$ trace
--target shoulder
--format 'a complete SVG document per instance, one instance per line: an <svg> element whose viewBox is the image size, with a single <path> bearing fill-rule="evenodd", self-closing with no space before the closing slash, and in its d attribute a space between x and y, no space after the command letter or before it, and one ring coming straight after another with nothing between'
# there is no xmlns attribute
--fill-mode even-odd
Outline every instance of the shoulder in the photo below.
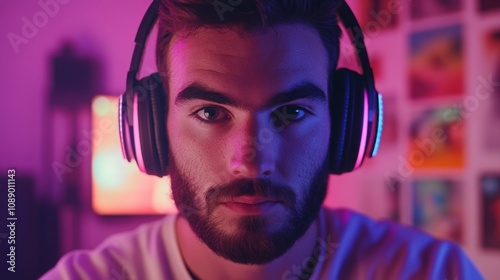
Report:
<svg viewBox="0 0 500 280"><path fill-rule="evenodd" d="M357 242L360 246L371 246L390 239L392 244L401 245L410 242L418 247L425 247L437 239L417 229L402 225L389 220L375 220L363 214L347 209L332 209L324 208L322 212L326 230L335 232L340 238L347 239L360 239L361 243Z"/></svg>
<svg viewBox="0 0 500 280"><path fill-rule="evenodd" d="M170 267L165 267L165 263L173 262L177 261L178 250L175 239L174 228L175 215L169 215L158 221L141 225L136 229L132 231L117 234L110 237L93 250L79 250L71 252L62 257L53 269L46 273L41 279L143 279L145 276L148 279L171 274Z"/></svg>
<svg viewBox="0 0 500 280"><path fill-rule="evenodd" d="M325 208L320 215L320 219L324 226L326 234L333 235L337 243L334 261L342 263L339 267L338 275L351 277L358 276L366 276L362 273L376 275L374 279L406 279L410 278L435 279L482 279L478 271L459 246L453 242L437 239L417 229L405 226L389 221L384 220L378 221L356 212L344 209L334 210Z"/></svg>

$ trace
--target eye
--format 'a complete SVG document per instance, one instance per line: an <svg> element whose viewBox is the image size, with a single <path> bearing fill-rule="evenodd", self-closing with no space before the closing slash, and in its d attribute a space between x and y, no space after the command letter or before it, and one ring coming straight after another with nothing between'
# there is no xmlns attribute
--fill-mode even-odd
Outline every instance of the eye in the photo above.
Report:
<svg viewBox="0 0 500 280"><path fill-rule="evenodd" d="M195 112L196 117L202 121L207 122L216 122L231 118L229 116L223 109L215 107L203 107Z"/></svg>
<svg viewBox="0 0 500 280"><path fill-rule="evenodd" d="M298 106L294 105L286 105L288 106L284 106L286 112L292 121L296 121L300 120L305 117L306 113L306 111L302 108Z"/></svg>
<svg viewBox="0 0 500 280"><path fill-rule="evenodd" d="M286 105L281 107L274 111L273 112L272 114L275 119L275 126L279 123L286 125L290 124L291 123L300 121L306 117L308 113L308 111L302 107L297 105Z"/></svg>

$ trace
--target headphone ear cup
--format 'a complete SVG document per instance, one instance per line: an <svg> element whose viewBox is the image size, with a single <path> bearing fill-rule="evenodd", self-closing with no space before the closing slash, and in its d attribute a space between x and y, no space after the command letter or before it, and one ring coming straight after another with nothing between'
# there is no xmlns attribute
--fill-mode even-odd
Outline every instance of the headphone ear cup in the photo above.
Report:
<svg viewBox="0 0 500 280"><path fill-rule="evenodd" d="M153 123L157 149L157 154L159 161L160 165L160 169L163 175L168 175L169 151L169 143L167 133L167 127L166 123L168 107L168 94L165 92L163 82L163 77L161 77L159 73L155 73L151 75L154 81L160 81L160 84L155 88L151 97Z"/></svg>
<svg viewBox="0 0 500 280"><path fill-rule="evenodd" d="M330 101L329 101L331 120L330 153L331 160L330 173L335 174L340 174L351 171L360 166L360 152L364 154L364 146L366 143L366 139L362 139L365 126L367 109L365 84L361 75L351 70L342 68L333 72L330 78Z"/></svg>
<svg viewBox="0 0 500 280"><path fill-rule="evenodd" d="M162 78L157 72L140 80L138 85L143 91L134 93L134 137L135 155L136 161L141 171L151 175L155 175L161 177L167 174L168 157L168 140L166 130L166 108L167 104L163 86Z"/></svg>

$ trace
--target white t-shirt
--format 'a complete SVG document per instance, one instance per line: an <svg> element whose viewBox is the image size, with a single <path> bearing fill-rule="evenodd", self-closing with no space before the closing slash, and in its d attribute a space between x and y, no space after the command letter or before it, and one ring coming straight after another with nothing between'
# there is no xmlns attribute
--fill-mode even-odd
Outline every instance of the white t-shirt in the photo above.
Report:
<svg viewBox="0 0 500 280"><path fill-rule="evenodd" d="M350 210L335 210L322 208L319 217L319 231L318 244L312 256L304 260L301 266L293 266L283 274L282 279L301 279L301 272L310 272L312 279L436 279L440 280L471 279L483 279L479 272L459 247L454 243L436 239L417 230L405 227L389 221L376 221ZM109 279L118 280L167 279L192 279L180 254L174 227L176 217L175 213L155 222L142 225L133 231L115 235L107 239L94 250L83 250L71 252L64 256L53 269L47 272L41 279Z"/></svg>

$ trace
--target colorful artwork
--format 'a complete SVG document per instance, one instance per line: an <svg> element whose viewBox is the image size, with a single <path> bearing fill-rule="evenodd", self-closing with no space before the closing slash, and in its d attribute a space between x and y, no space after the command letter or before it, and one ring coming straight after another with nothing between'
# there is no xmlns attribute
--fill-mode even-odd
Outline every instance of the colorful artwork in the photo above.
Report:
<svg viewBox="0 0 500 280"><path fill-rule="evenodd" d="M418 99L434 97L458 96L463 94L464 90L464 71L462 33L462 26L458 25L449 27L422 32L412 34L410 38L411 52L411 57L409 78L410 90L410 97L413 99Z"/></svg>
<svg viewBox="0 0 500 280"><path fill-rule="evenodd" d="M442 108L431 108L417 114L413 119L410 126L410 135L411 135L409 147L410 148L407 159L407 164L415 169L422 168L460 168L464 166L465 159L464 152L464 120L462 117L462 111L456 107L444 107Z"/></svg>
<svg viewBox="0 0 500 280"><path fill-rule="evenodd" d="M372 0L370 1L359 1L359 11L356 15L360 25L364 32L368 34L372 34L377 33L382 30L386 28L396 27L398 20L398 14L402 12L403 5L400 1L392 0Z"/></svg>
<svg viewBox="0 0 500 280"><path fill-rule="evenodd" d="M422 0L418 1L410 1L410 11L412 19L418 19L427 17L434 16L456 12L462 9L462 0Z"/></svg>
<svg viewBox="0 0 500 280"><path fill-rule="evenodd" d="M417 227L429 233L434 236L439 238L451 240L456 242L460 242L462 238L462 225L463 221L462 214L463 204L461 201L461 193L459 184L456 181L447 179L430 179L428 180L419 180L413 181L413 224Z"/></svg>
<svg viewBox="0 0 500 280"><path fill-rule="evenodd" d="M500 150L500 28L489 32L485 35L485 48L483 62L481 65L482 72L477 81L474 93L474 96L481 101L481 109L486 111L486 118L483 124L484 137L483 137L486 150ZM497 129L492 129L492 127L499 128Z"/></svg>
<svg viewBox="0 0 500 280"><path fill-rule="evenodd" d="M481 193L482 198L481 202L482 208L482 243L484 247L491 248L500 249L500 174L495 175L486 175L481 178Z"/></svg>
<svg viewBox="0 0 500 280"><path fill-rule="evenodd" d="M104 215L132 215L157 214L177 211L174 202L171 198L170 181L166 178L160 178L144 174L140 172L135 162L128 162L122 158L122 155L118 131L117 109L118 97L98 96L93 100L92 109L92 130L89 134L92 139L92 207L96 213Z"/></svg>

